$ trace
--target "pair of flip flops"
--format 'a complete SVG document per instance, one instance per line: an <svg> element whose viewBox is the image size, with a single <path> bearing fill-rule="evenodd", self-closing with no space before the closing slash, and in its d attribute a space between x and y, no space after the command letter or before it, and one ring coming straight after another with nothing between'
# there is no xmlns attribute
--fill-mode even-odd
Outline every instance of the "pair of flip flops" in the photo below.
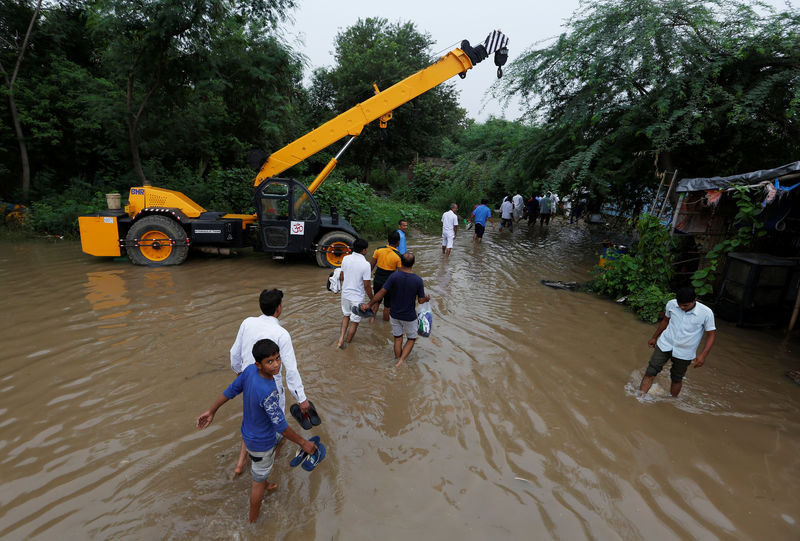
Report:
<svg viewBox="0 0 800 541"><path fill-rule="evenodd" d="M321 442L319 436L313 436L308 440L315 443L317 449L313 455L309 455L300 448L295 455L290 461L290 466L295 468L298 464L305 470L310 472L326 457L326 451L325 447Z"/></svg>
<svg viewBox="0 0 800 541"><path fill-rule="evenodd" d="M293 404L290 408L291 415L296 419L303 429L310 430L313 426L317 426L321 424L321 420L312 402L309 400L309 410L307 414L303 414L298 404Z"/></svg>
<svg viewBox="0 0 800 541"><path fill-rule="evenodd" d="M375 317L374 311L370 309L366 310L362 310L360 305L356 305L351 308L352 313L363 318L370 318Z"/></svg>

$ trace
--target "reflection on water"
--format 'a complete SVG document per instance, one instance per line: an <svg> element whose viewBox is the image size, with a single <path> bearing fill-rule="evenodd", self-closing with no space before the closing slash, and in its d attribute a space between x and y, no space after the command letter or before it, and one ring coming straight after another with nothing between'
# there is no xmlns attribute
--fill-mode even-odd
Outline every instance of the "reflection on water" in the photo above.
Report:
<svg viewBox="0 0 800 541"><path fill-rule="evenodd" d="M718 340L706 366L690 371L678 401L667 397L668 377L660 375L648 398L634 395L650 353L646 343L653 330L611 301L543 286L540 280L586 281L606 231L554 222L549 228L487 234L483 245L472 246L469 235L460 236L449 259L442 259L438 237L414 236L408 238L434 309L434 335L419 340L407 364L395 370L388 323L362 324L350 348L335 349L341 315L337 297L323 289L327 272L303 261L276 263L259 253L231 259L194 258L177 268L146 268L84 256L76 243L0 243L0 286L6 315L0 332L0 537L7 539L83 538L102 539L299 539L454 539L799 539L800 388L781 374L800 363L796 337L785 341L781 333L744 330L719 322ZM259 313L257 294L267 286L285 290L283 324L291 331L307 393L322 414L323 424L314 429L329 450L325 462L312 473L288 468L289 451L279 458L273 476L280 489L266 498L259 524L245 525L249 479L229 477L239 443L240 402L226 405L206 432L194 431L193 420L231 380L227 354L242 318Z"/></svg>

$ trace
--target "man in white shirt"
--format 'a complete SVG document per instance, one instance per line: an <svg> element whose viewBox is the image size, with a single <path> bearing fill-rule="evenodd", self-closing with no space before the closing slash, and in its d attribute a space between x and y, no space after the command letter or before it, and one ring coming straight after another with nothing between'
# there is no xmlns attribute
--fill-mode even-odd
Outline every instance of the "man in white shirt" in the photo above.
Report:
<svg viewBox="0 0 800 541"><path fill-rule="evenodd" d="M458 204L452 203L449 210L442 214L442 253L449 257L453 244L454 240L457 234L458 222L458 217L456 213L458 209Z"/></svg>
<svg viewBox="0 0 800 541"><path fill-rule="evenodd" d="M513 204L510 198L506 196L500 208L501 218L501 223L500 230L506 227L513 233Z"/></svg>
<svg viewBox="0 0 800 541"><path fill-rule="evenodd" d="M341 305L343 317L340 336L337 344L337 348L343 348L352 341L362 317L352 312L352 308L363 304L365 292L371 301L373 297L371 282L371 263L364 258L368 245L366 240L360 238L355 240L352 253L346 256L342 260L340 277L341 285Z"/></svg>
<svg viewBox="0 0 800 541"><path fill-rule="evenodd" d="M232 370L238 375L248 366L255 363L252 351L254 344L265 337L278 344L282 365L281 370L274 378L279 395L280 410L285 411L285 392L283 384L283 375L285 367L286 383L296 399L303 414L309 411L310 405L304 391L302 380L297 367L297 363L290 335L280 324L277 318L281 315L283 292L277 289L265 289L260 293L259 302L262 313L260 317L248 317L241 324L235 341L230 350L230 362ZM234 473L241 474L244 470L247 454L243 441L240 454Z"/></svg>
<svg viewBox="0 0 800 541"><path fill-rule="evenodd" d="M524 200L521 194L518 193L512 197L513 211L513 218L516 223L518 223L522 217L524 208L525 207Z"/></svg>
<svg viewBox="0 0 800 541"><path fill-rule="evenodd" d="M715 340L716 330L713 311L697 301L694 289L690 287L684 287L677 291L676 298L666 304L665 316L658 325L654 334L647 344L655 349L639 388L640 394L646 394L650 388L654 379L668 360L672 360L670 373L672 382L670 392L673 397L677 397L682 387L682 380L690 364L695 368L703 366ZM706 342L701 354L695 354L703 336Z"/></svg>

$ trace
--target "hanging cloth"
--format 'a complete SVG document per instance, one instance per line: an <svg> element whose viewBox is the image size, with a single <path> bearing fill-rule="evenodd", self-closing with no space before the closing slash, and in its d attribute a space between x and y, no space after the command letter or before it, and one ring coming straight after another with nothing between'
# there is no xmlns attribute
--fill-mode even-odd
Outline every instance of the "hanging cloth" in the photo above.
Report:
<svg viewBox="0 0 800 541"><path fill-rule="evenodd" d="M708 206L717 206L720 200L723 191L719 190L708 190L706 193L706 200Z"/></svg>

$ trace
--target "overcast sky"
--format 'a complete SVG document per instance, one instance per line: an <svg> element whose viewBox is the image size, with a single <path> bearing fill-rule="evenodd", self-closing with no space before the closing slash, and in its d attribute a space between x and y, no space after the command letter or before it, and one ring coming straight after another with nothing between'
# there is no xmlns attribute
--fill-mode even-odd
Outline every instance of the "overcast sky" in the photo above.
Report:
<svg viewBox="0 0 800 541"><path fill-rule="evenodd" d="M472 45L482 42L492 30L498 29L509 37L509 63L524 51L535 44L539 47L546 46L564 30L563 25L579 7L579 0L542 1L532 0L463 0L459 2L444 2L437 0L405 0L397 2L387 2L379 0L300 0L300 5L293 13L294 24L287 25L286 30L294 48L302 52L308 59L310 65L306 67L307 85L309 75L314 68L334 66L333 43L337 33L356 23L359 18L382 17L392 22L414 21L418 30L428 33L435 42L431 49L440 56L458 46L462 39L468 39ZM515 105L503 112L500 104L486 93L496 80L496 68L491 57L469 70L465 80L455 77L451 80L460 94L460 101L470 117L483 121L492 115L513 120L519 116L519 109ZM778 9L785 9L784 0L765 0Z"/></svg>
<svg viewBox="0 0 800 541"><path fill-rule="evenodd" d="M358 18L383 17L392 22L414 22L418 30L429 33L434 42L431 50L440 56L457 47L464 38L474 45L483 41L492 30L498 29L509 37L509 63L524 50L538 41L555 37L563 31L560 25L578 8L578 0L540 2L526 0L440 2L436 0L406 0L398 2L385 2L378 0L302 0L293 15L294 23L286 28L294 48L305 54L310 64L305 72L307 76L316 67L330 67L334 66L333 45L336 34L357 22ZM466 80L455 77L451 80L459 92L461 105L470 117L484 121L489 115L502 116L500 104L485 94L496 80L496 70L492 56L467 72ZM518 109L506 111L505 117L512 119L518 117Z"/></svg>

